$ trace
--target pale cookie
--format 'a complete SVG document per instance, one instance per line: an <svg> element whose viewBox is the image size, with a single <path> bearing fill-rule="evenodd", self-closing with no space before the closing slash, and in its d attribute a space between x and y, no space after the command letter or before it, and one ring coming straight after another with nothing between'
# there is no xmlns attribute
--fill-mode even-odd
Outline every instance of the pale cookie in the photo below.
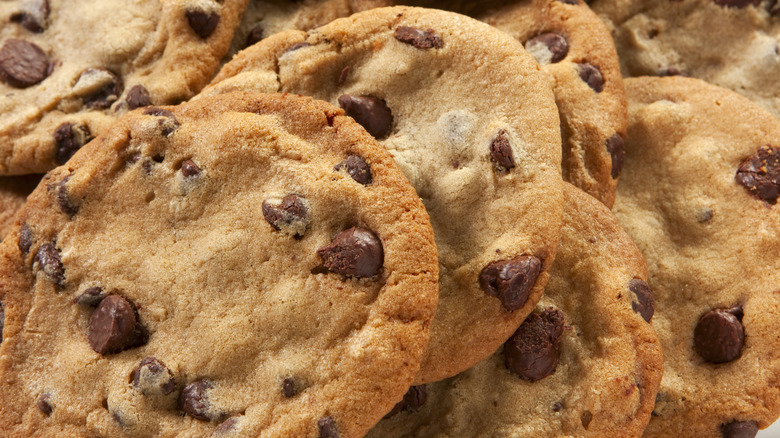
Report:
<svg viewBox="0 0 780 438"><path fill-rule="evenodd" d="M436 302L437 259L433 233L423 205L388 153L337 107L306 97L241 93L172 107L151 107L134 111L77 153L68 164L49 173L17 217L19 224L0 246L0 295L5 314L4 338L0 352L0 432L2 436L173 436L361 437L409 388L425 348Z"/></svg>
<svg viewBox="0 0 780 438"><path fill-rule="evenodd" d="M662 357L660 344L650 322L653 316L653 298L647 283L647 271L643 257L609 210L592 197L569 185L565 191L566 204L561 239L545 293L534 312L504 346L490 358L456 377L424 386L413 387L401 403L367 435L371 438L398 437L534 437L640 437L649 419L662 373Z"/></svg>
<svg viewBox="0 0 780 438"><path fill-rule="evenodd" d="M643 252L649 265L649 283L656 297L655 326L665 352L664 375L646 437L748 437L775 421L780 413L780 345L780 211L776 205L780 188L780 121L738 94L695 79L671 77L667 78L633 78L626 81L629 115L625 168L615 206L616 215Z"/></svg>
<svg viewBox="0 0 780 438"><path fill-rule="evenodd" d="M0 242L6 236L13 226L13 219L16 212L24 205L26 198L33 190L37 185L41 179L41 175L30 175L26 176L22 176L0 177Z"/></svg>
<svg viewBox="0 0 780 438"><path fill-rule="evenodd" d="M115 118L130 109L144 106L178 103L191 97L212 78L229 45L248 0L168 0L164 1L98 0L71 1L59 0L21 0L0 2L0 158L0 175L41 173L64 163L79 148L106 129Z"/></svg>

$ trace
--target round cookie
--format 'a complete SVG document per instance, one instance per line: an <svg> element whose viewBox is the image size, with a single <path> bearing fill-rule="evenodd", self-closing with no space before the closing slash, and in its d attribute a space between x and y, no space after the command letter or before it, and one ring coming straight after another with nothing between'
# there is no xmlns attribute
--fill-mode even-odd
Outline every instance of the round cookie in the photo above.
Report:
<svg viewBox="0 0 780 438"><path fill-rule="evenodd" d="M590 5L610 27L617 47L624 76L652 75L656 76L681 75L699 78L744 95L780 118L780 83L777 79L780 63L778 48L780 37L780 4L774 0L696 0L651 2L631 0L593 0Z"/></svg>
<svg viewBox="0 0 780 438"><path fill-rule="evenodd" d="M99 0L68 2L61 0L21 0L1 2L0 7L0 114L0 175L42 173L64 163L79 148L105 130L118 115L137 107L178 103L191 97L212 78L229 45L248 0L157 1Z"/></svg>
<svg viewBox="0 0 780 438"><path fill-rule="evenodd" d="M23 176L0 177L0 242L6 236L13 226L14 218L15 213L23 206L27 197L34 189L41 180L41 175L29 175Z"/></svg>
<svg viewBox="0 0 780 438"><path fill-rule="evenodd" d="M203 99L176 107L151 107L134 111L81 150L66 165L49 172L17 217L19 224L0 246L0 297L5 315L4 339L0 348L0 430L2 435L135 436L198 436L359 437L366 433L410 386L425 349L436 302L437 259L432 229L422 203L388 153L338 108L307 97L243 93Z"/></svg>
<svg viewBox="0 0 780 438"><path fill-rule="evenodd" d="M416 382L436 381L457 374L491 355L519 326L541 296L559 236L562 207L559 122L551 88L537 64L516 40L484 23L450 12L407 7L375 8L306 32L291 30L276 34L245 50L228 63L201 96L242 89L310 95L342 106L389 150L426 205L436 236L440 263L439 302L428 351Z"/></svg>
<svg viewBox="0 0 780 438"><path fill-rule="evenodd" d="M780 328L780 212L776 203L780 189L780 121L738 94L695 79L671 77L667 78L633 78L626 80L629 115L626 166L614 209L619 220L643 252L649 265L649 283L656 297L655 326L664 349L665 371L652 417L645 436L743 437L755 435L756 429L768 427L780 414L780 358L777 347Z"/></svg>
<svg viewBox="0 0 780 438"><path fill-rule="evenodd" d="M488 359L456 377L412 389L407 397L366 436L371 438L390 437L616 437L640 437L649 419L662 373L662 356L660 344L650 322L653 314L652 296L646 282L646 266L640 251L622 229L611 212L596 200L573 186L564 189L566 206L561 239L545 293L536 309L504 346Z"/></svg>

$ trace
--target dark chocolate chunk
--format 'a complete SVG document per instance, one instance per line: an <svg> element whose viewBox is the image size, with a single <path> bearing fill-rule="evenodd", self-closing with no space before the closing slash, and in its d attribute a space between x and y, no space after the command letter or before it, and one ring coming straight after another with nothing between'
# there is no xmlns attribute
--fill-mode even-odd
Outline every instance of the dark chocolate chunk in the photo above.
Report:
<svg viewBox="0 0 780 438"><path fill-rule="evenodd" d="M37 262L39 267L48 277L51 281L60 286L63 286L65 278L65 269L61 261L60 253L54 243L45 243L38 248L35 257L35 262Z"/></svg>
<svg viewBox="0 0 780 438"><path fill-rule="evenodd" d="M756 153L744 160L737 170L735 178L738 183L745 187L749 194L772 205L775 205L780 194L780 151L769 144L758 149Z"/></svg>
<svg viewBox="0 0 780 438"><path fill-rule="evenodd" d="M180 402L184 413L196 419L204 421L210 421L213 419L210 410L210 403L208 397L208 390L213 388L212 384L208 379L203 379L191 383L185 386L181 394Z"/></svg>
<svg viewBox="0 0 780 438"><path fill-rule="evenodd" d="M246 40L245 47L251 46L260 41L264 38L264 32L263 28L260 24L256 24L250 31L247 36Z"/></svg>
<svg viewBox="0 0 780 438"><path fill-rule="evenodd" d="M529 40L525 43L525 47L528 51L536 56L536 51L538 46L543 46L551 53L549 60L546 59L546 56L541 59L537 58L537 61L541 64L561 62L567 55L569 50L569 44L565 37L557 33L551 32L543 33Z"/></svg>
<svg viewBox="0 0 780 438"><path fill-rule="evenodd" d="M133 372L133 386L139 389L144 396L151 397L161 397L171 394L176 388L175 380L172 372L167 368L163 362L154 357L147 357L142 360L138 366Z"/></svg>
<svg viewBox="0 0 780 438"><path fill-rule="evenodd" d="M754 438L758 432L758 426L756 421L736 421L736 420L721 426L721 433L723 438Z"/></svg>
<svg viewBox="0 0 780 438"><path fill-rule="evenodd" d="M560 412L563 408L562 403L560 402L555 402L552 408L553 412Z"/></svg>
<svg viewBox="0 0 780 438"><path fill-rule="evenodd" d="M613 179L618 178L622 170L625 152L623 137L618 134L614 134L606 140L605 145L611 157L611 176Z"/></svg>
<svg viewBox="0 0 780 438"><path fill-rule="evenodd" d="M171 111L155 107L149 107L143 111L143 114L162 118L158 122L159 127L160 125L162 135L166 136L170 136L180 125L176 117Z"/></svg>
<svg viewBox="0 0 780 438"><path fill-rule="evenodd" d="M515 164L512 150L506 131L501 130L491 142L489 147L490 153L490 158L494 165L503 170L508 170L514 168Z"/></svg>
<svg viewBox="0 0 780 438"><path fill-rule="evenodd" d="M505 309L511 312L521 308L526 302L541 270L542 266L541 260L534 256L522 255L514 259L494 262L482 269L479 276L480 287L489 295L499 298Z"/></svg>
<svg viewBox="0 0 780 438"><path fill-rule="evenodd" d="M192 160L189 159L182 162L181 167L182 175L186 178L194 177L200 175L201 171L200 167Z"/></svg>
<svg viewBox="0 0 780 438"><path fill-rule="evenodd" d="M302 237L309 223L308 210L303 197L295 194L291 194L284 197L280 203L273 203L268 200L264 200L262 204L262 210L265 220L275 229L292 235L295 237Z"/></svg>
<svg viewBox="0 0 780 438"><path fill-rule="evenodd" d="M90 317L87 336L89 344L94 351L103 355L116 353L145 344L148 338L148 334L146 330L140 323L133 305L126 299L118 295L109 295L102 300Z"/></svg>
<svg viewBox="0 0 780 438"><path fill-rule="evenodd" d="M427 389L426 385L411 386L404 396L402 400L398 402L388 414L386 414L384 418L388 418L393 416L402 411L417 412L424 404L427 400Z"/></svg>
<svg viewBox="0 0 780 438"><path fill-rule="evenodd" d="M387 137L390 133L392 128L393 120L392 112L384 100L371 96L352 96L344 94L337 99L340 107L344 109L345 113L365 128L367 132L376 138L381 139Z"/></svg>
<svg viewBox="0 0 780 438"><path fill-rule="evenodd" d="M629 290L635 294L637 301L632 301L632 310L637 313L639 313L646 322L650 322L654 314L654 306L655 304L651 289L646 282L638 278L634 278L629 283Z"/></svg>
<svg viewBox="0 0 780 438"><path fill-rule="evenodd" d="M198 9L186 10L186 15L189 25L200 38L205 39L209 37L215 30L220 20L220 15L216 12L207 13L204 11Z"/></svg>
<svg viewBox="0 0 780 438"><path fill-rule="evenodd" d="M604 84L604 79L602 74L599 68L589 63L581 63L578 68L580 78L591 88L597 92L602 92Z"/></svg>
<svg viewBox="0 0 780 438"><path fill-rule="evenodd" d="M28 224L24 223L21 228L19 237L18 246L22 255L25 256L29 254L33 241L32 232Z"/></svg>
<svg viewBox="0 0 780 438"><path fill-rule="evenodd" d="M573 5L577 5L579 4L579 0L559 0L561 3Z"/></svg>
<svg viewBox="0 0 780 438"><path fill-rule="evenodd" d="M64 164L83 146L92 139L91 134L87 126L80 124L75 125L67 122L58 126L54 132L54 137L56 149L55 160L60 165Z"/></svg>
<svg viewBox="0 0 780 438"><path fill-rule="evenodd" d="M3 338L3 331L4 327L5 313L3 304L0 301L0 342L2 342Z"/></svg>
<svg viewBox="0 0 780 438"><path fill-rule="evenodd" d="M57 183L54 183L49 186L49 190L53 192L56 203L64 213L72 217L78 212L78 207L70 197L67 187L67 183L70 178L70 174Z"/></svg>
<svg viewBox="0 0 780 438"><path fill-rule="evenodd" d="M742 310L740 306L729 309L714 309L704 314L699 320L694 331L694 349L705 361L713 363L721 363L733 361L740 356L744 342L745 335L742 323Z"/></svg>
<svg viewBox="0 0 780 438"><path fill-rule="evenodd" d="M761 2L761 0L713 0L716 5L732 8L744 8L751 5L758 6Z"/></svg>
<svg viewBox="0 0 780 438"><path fill-rule="evenodd" d="M45 79L50 73L49 69L50 65L49 61L45 53L39 46L24 40L16 39L12 38L7 40L0 50L0 80L16 88L25 88L37 84Z"/></svg>
<svg viewBox="0 0 780 438"><path fill-rule="evenodd" d="M504 345L505 363L508 369L515 373L522 379L534 382L554 373L559 360L559 343L563 332L564 322L564 317L560 309L548 308L540 314L532 313Z"/></svg>
<svg viewBox="0 0 780 438"><path fill-rule="evenodd" d="M130 110L151 105L151 99L150 94L144 86L140 85L134 85L128 92L126 97L126 101Z"/></svg>
<svg viewBox="0 0 780 438"><path fill-rule="evenodd" d="M406 26L400 26L395 30L394 37L399 41L411 45L416 48L421 49L441 48L443 45L441 38L437 35L433 29L424 30Z"/></svg>
<svg viewBox="0 0 780 438"><path fill-rule="evenodd" d="M340 436L334 418L327 416L318 420L317 425L319 434L319 438L339 438Z"/></svg>
<svg viewBox="0 0 780 438"><path fill-rule="evenodd" d="M345 66L341 71L337 82L339 86L343 85L346 81L351 70L350 66Z"/></svg>
<svg viewBox="0 0 780 438"><path fill-rule="evenodd" d="M287 49L286 52L291 52L302 48L311 46L313 44L306 42L300 42L295 44L294 44Z"/></svg>
<svg viewBox="0 0 780 438"><path fill-rule="evenodd" d="M282 392L285 397L290 398L294 396L298 393L298 389L296 387L294 379L288 377L283 379L282 386Z"/></svg>
<svg viewBox="0 0 780 438"><path fill-rule="evenodd" d="M80 294L73 299L73 303L76 304L91 307L97 307L100 303L105 297L102 288L98 287L89 287Z"/></svg>
<svg viewBox="0 0 780 438"><path fill-rule="evenodd" d="M51 400L51 395L48 393L44 393L39 396L36 405L46 416L50 416L53 410L53 406Z"/></svg>
<svg viewBox="0 0 780 438"><path fill-rule="evenodd" d="M93 109L106 109L110 107L112 103L118 99L122 92L123 88L123 82L116 74L109 70L101 68L91 68L83 71L77 83L83 79L89 81L90 76L104 76L107 74L110 79L98 87L82 97L83 104Z"/></svg>
<svg viewBox="0 0 780 438"><path fill-rule="evenodd" d="M356 181L361 184L366 185L370 184L373 180L371 170L369 165L364 158L358 155L350 155L343 161L334 166L334 171L339 171L342 169L346 169L347 173Z"/></svg>
<svg viewBox="0 0 780 438"><path fill-rule="evenodd" d="M220 435L225 434L229 432L235 428L235 426L238 422L239 416L235 415L230 417L226 420L219 424L214 430L213 435L219 436Z"/></svg>
<svg viewBox="0 0 780 438"><path fill-rule="evenodd" d="M18 23L28 30L35 33L40 33L44 31L46 25L46 21L50 13L49 0L43 0L37 7L28 9L28 10L15 13L11 15L10 20L12 22Z"/></svg>
<svg viewBox="0 0 780 438"><path fill-rule="evenodd" d="M370 277L376 275L382 267L383 261L383 246L381 241L374 232L364 228L352 227L338 234L330 244L317 250L317 254L323 259L323 266L333 272L352 277Z"/></svg>

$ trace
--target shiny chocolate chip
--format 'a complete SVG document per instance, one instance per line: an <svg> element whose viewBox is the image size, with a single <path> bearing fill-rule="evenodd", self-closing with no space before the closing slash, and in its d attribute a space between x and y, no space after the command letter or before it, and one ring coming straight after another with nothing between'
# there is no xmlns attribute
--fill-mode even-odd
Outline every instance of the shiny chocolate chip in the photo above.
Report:
<svg viewBox="0 0 780 438"><path fill-rule="evenodd" d="M198 9L186 10L186 17L191 28L200 38L205 39L209 37L215 30L220 20L220 15L216 12L213 11L208 13Z"/></svg>
<svg viewBox="0 0 780 438"><path fill-rule="evenodd" d="M201 171L200 167L192 160L189 159L182 162L181 167L182 175L186 178L194 177L200 175Z"/></svg>
<svg viewBox="0 0 780 438"><path fill-rule="evenodd" d="M282 198L281 202L267 199L262 202L262 211L265 219L274 229L296 237L302 237L309 224L309 211L304 198L295 194L291 194Z"/></svg>
<svg viewBox="0 0 780 438"><path fill-rule="evenodd" d="M332 272L353 277L370 277L376 275L382 267L383 261L383 247L381 241L374 232L364 228L352 227L338 234L330 244L317 250L317 254L323 259L323 266Z"/></svg>
<svg viewBox="0 0 780 438"><path fill-rule="evenodd" d="M33 242L33 238L32 231L27 223L22 225L20 231L18 245L20 251L23 256L29 254Z"/></svg>
<svg viewBox="0 0 780 438"><path fill-rule="evenodd" d="M429 29L425 30L407 26L399 26L394 33L394 38L403 43L409 44L416 48L421 49L441 48L443 45L441 38L437 35L433 29Z"/></svg>
<svg viewBox="0 0 780 438"><path fill-rule="evenodd" d="M713 0L715 4L725 7L734 8L744 8L751 5L758 6L761 2L761 0Z"/></svg>
<svg viewBox="0 0 780 438"><path fill-rule="evenodd" d="M384 418L392 417L402 411L413 412L417 412L424 404L427 400L427 389L426 385L411 386L404 396L402 400L398 402L388 414L386 414Z"/></svg>
<svg viewBox="0 0 780 438"><path fill-rule="evenodd" d="M160 117L158 124L161 130L161 134L164 136L170 136L180 125L180 124L175 116L171 111L155 107L150 107L143 110L143 114L155 117Z"/></svg>
<svg viewBox="0 0 780 438"><path fill-rule="evenodd" d="M185 414L196 419L204 421L209 421L213 420L208 395L208 390L213 389L213 385L208 379L203 379L191 383L185 386L181 394L180 401L183 410Z"/></svg>
<svg viewBox="0 0 780 438"><path fill-rule="evenodd" d="M43 50L38 46L30 42L23 40L11 38L7 40L0 50L0 80L16 88L25 88L39 83L45 79L50 73L49 68L50 64L48 58Z"/></svg>
<svg viewBox="0 0 780 438"><path fill-rule="evenodd" d="M151 105L151 99L150 94L144 86L140 85L134 85L128 92L126 97L126 101L130 110Z"/></svg>
<svg viewBox="0 0 780 438"><path fill-rule="evenodd" d="M780 150L776 149L770 145L765 145L758 149L755 154L745 159L739 167L736 173L735 180L746 189L751 196L764 201L772 205L776 204L778 197L780 197Z"/></svg>
<svg viewBox="0 0 780 438"><path fill-rule="evenodd" d="M614 179L618 178L622 170L625 152L624 141L622 137L618 134L614 134L606 140L605 144L608 152L610 153L611 159L611 177Z"/></svg>
<svg viewBox="0 0 780 438"><path fill-rule="evenodd" d="M98 109L107 109L118 99L122 92L123 88L123 81L113 72L103 68L89 68L82 73L74 86L74 92L82 97L82 101L87 108Z"/></svg>
<svg viewBox="0 0 780 438"><path fill-rule="evenodd" d="M59 286L63 286L65 278L65 268L61 261L60 252L53 243L45 243L38 248L35 257L35 261L38 265L39 269L43 271L50 280Z"/></svg>
<svg viewBox="0 0 780 438"><path fill-rule="evenodd" d="M140 363L133 372L133 376L132 385L136 388L145 396L150 397L163 397L172 393L177 388L173 374L166 366L163 362L154 357L145 357Z"/></svg>
<svg viewBox="0 0 780 438"><path fill-rule="evenodd" d="M67 188L67 184L70 178L70 174L58 182L52 184L48 187L51 192L53 192L55 202L62 212L72 217L78 212L78 207L74 202L69 195L69 192Z"/></svg>
<svg viewBox="0 0 780 438"><path fill-rule="evenodd" d="M340 436L335 420L331 416L327 416L318 420L317 425L319 434L319 438L339 438Z"/></svg>
<svg viewBox="0 0 780 438"><path fill-rule="evenodd" d="M264 38L264 32L263 28L260 24L256 24L250 31L247 36L245 43L245 47L251 46L260 41Z"/></svg>
<svg viewBox="0 0 780 438"><path fill-rule="evenodd" d="M356 121L365 128L367 132L376 138L381 139L386 137L390 134L393 122L392 112L384 100L371 96L353 96L344 94L337 99L340 107L344 109L345 113Z"/></svg>
<svg viewBox="0 0 780 438"><path fill-rule="evenodd" d="M296 388L295 381L293 378L288 377L283 379L282 386L282 393L285 397L289 398L294 397L298 393L298 389Z"/></svg>
<svg viewBox="0 0 780 438"><path fill-rule="evenodd" d="M48 393L42 393L38 398L36 405L39 409L43 413L48 416L53 412L53 404L51 400L51 395Z"/></svg>
<svg viewBox="0 0 780 438"><path fill-rule="evenodd" d="M507 133L502 129L491 142L489 147L491 160L495 166L503 170L508 170L515 167L515 163L512 150Z"/></svg>
<svg viewBox="0 0 780 438"><path fill-rule="evenodd" d="M521 379L533 382L541 379L554 373L559 360L559 345L564 325L564 316L559 309L549 308L538 314L533 312L528 317L504 345L505 364L509 370L518 375Z"/></svg>
<svg viewBox="0 0 780 438"><path fill-rule="evenodd" d="M102 288L95 286L97 287L90 287L86 289L80 294L73 298L73 303L76 304L89 307L97 307L100 303L106 296L103 292Z"/></svg>
<svg viewBox="0 0 780 438"><path fill-rule="evenodd" d="M33 6L24 11L15 13L10 16L10 21L19 24L28 30L35 33L40 33L45 30L46 24L50 11L49 0L41 0L37 6Z"/></svg>
<svg viewBox="0 0 780 438"><path fill-rule="evenodd" d="M363 157L354 154L349 156L343 161L334 166L334 171L340 171L344 168L350 176L357 182L364 185L367 185L371 183L373 179L370 167Z"/></svg>
<svg viewBox="0 0 780 438"><path fill-rule="evenodd" d="M59 125L54 132L54 139L56 148L55 161L60 165L64 164L83 146L90 141L92 137L88 127L82 124L75 124L66 122Z"/></svg>
<svg viewBox="0 0 780 438"><path fill-rule="evenodd" d="M599 92L603 91L604 81L603 75L598 67L593 65L589 63L581 63L578 68L578 72L581 79L591 88L595 91Z"/></svg>
<svg viewBox="0 0 780 438"><path fill-rule="evenodd" d="M569 44L565 37L557 33L551 32L547 32L539 35L529 40L525 44L526 50L534 56L539 64L543 65L560 62L567 56L569 49Z"/></svg>
<svg viewBox="0 0 780 438"><path fill-rule="evenodd" d="M636 301L632 301L632 310L637 313L639 313L646 322L650 322L654 314L654 308L655 302L649 285L644 281L635 277L629 283L629 290L634 293L636 297Z"/></svg>
<svg viewBox="0 0 780 438"><path fill-rule="evenodd" d="M730 309L714 309L704 314L699 320L694 330L694 349L705 361L713 363L721 363L733 361L740 356L743 348L745 335L742 323L742 308L738 306Z"/></svg>
<svg viewBox="0 0 780 438"><path fill-rule="evenodd" d="M758 426L756 421L736 421L736 420L721 426L721 434L723 438L754 438L758 432Z"/></svg>
<svg viewBox="0 0 780 438"><path fill-rule="evenodd" d="M143 345L147 342L148 334L138 319L135 309L129 301L118 295L109 295L102 300L90 317L87 336L89 344L94 351L103 355L116 353Z"/></svg>
<svg viewBox="0 0 780 438"><path fill-rule="evenodd" d="M521 308L526 302L541 270L542 266L541 260L535 256L523 255L513 259L494 262L482 269L479 276L479 285L487 294L499 298L505 309L511 312Z"/></svg>

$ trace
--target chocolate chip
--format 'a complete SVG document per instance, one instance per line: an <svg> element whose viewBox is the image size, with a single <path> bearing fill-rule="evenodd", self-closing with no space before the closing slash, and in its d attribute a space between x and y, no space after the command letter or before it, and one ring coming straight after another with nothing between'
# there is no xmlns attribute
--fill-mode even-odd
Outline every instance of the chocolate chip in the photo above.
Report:
<svg viewBox="0 0 780 438"><path fill-rule="evenodd" d="M213 435L220 435L225 434L234 429L239 419L239 415L235 415L230 417L226 420L219 424L214 430Z"/></svg>
<svg viewBox="0 0 780 438"><path fill-rule="evenodd" d="M133 305L126 299L118 295L109 295L102 300L90 317L87 336L89 344L94 351L103 355L116 353L145 344L148 338L148 334L146 330L140 323Z"/></svg>
<svg viewBox="0 0 780 438"><path fill-rule="evenodd" d="M552 408L553 412L559 412L561 411L563 407L561 402L555 402Z"/></svg>
<svg viewBox="0 0 780 438"><path fill-rule="evenodd" d="M658 71L658 76L664 77L669 76L681 76L688 77L689 75L688 73L677 68L672 66L665 68Z"/></svg>
<svg viewBox="0 0 780 438"><path fill-rule="evenodd" d="M48 393L44 393L39 396L36 405L46 416L50 416L53 410L53 406L51 402L51 395Z"/></svg>
<svg viewBox="0 0 780 438"><path fill-rule="evenodd" d="M526 50L534 56L538 63L542 65L559 62L567 56L569 49L569 45L565 37L557 33L551 32L547 32L539 35L529 40L525 44Z"/></svg>
<svg viewBox="0 0 780 438"><path fill-rule="evenodd" d="M581 63L578 67L579 71L579 75L582 80L591 88L597 92L602 92L604 84L604 79L601 72L599 68L589 63Z"/></svg>
<svg viewBox="0 0 780 438"><path fill-rule="evenodd" d="M56 247L53 243L45 243L38 248L35 257L35 262L37 262L39 267L48 277L51 281L62 287L65 279L65 270L61 260L60 254Z"/></svg>
<svg viewBox="0 0 780 438"><path fill-rule="evenodd" d="M479 276L480 287L489 295L499 298L505 309L511 312L521 308L526 302L541 270L542 266L541 260L535 256L523 255L513 259L494 262L482 269Z"/></svg>
<svg viewBox="0 0 780 438"><path fill-rule="evenodd" d="M185 386L181 394L180 402L184 413L196 419L204 421L211 421L213 416L210 410L210 404L207 391L214 388L212 384L208 379L203 379L191 383Z"/></svg>
<svg viewBox="0 0 780 438"><path fill-rule="evenodd" d="M82 97L82 101L88 108L97 109L106 109L110 107L112 103L118 99L122 92L123 88L122 80L112 71L102 68L89 68L82 73L73 88L74 92Z"/></svg>
<svg viewBox="0 0 780 438"><path fill-rule="evenodd" d="M43 50L38 46L25 40L15 39L8 39L0 50L0 80L16 88L25 88L37 84L45 79L49 74L49 61Z"/></svg>
<svg viewBox="0 0 780 438"><path fill-rule="evenodd" d="M562 3L572 5L577 5L579 4L579 0L558 0Z"/></svg>
<svg viewBox="0 0 780 438"><path fill-rule="evenodd" d="M352 227L338 234L329 245L317 250L317 254L322 258L324 267L333 272L352 277L370 277L376 275L382 267L383 261L383 248L381 240L370 230L363 228Z"/></svg>
<svg viewBox="0 0 780 438"><path fill-rule="evenodd" d="M771 16L776 17L780 17L780 1L775 1L775 2L772 6L771 2L768 11Z"/></svg>
<svg viewBox="0 0 780 438"><path fill-rule="evenodd" d="M3 331L4 327L5 313L3 304L0 301L0 342L2 342L3 338Z"/></svg>
<svg viewBox="0 0 780 438"><path fill-rule="evenodd" d="M209 37L215 30L220 20L220 15L216 12L207 13L204 11L198 9L186 10L186 17L190 26L193 30L200 38L205 39Z"/></svg>
<svg viewBox="0 0 780 438"><path fill-rule="evenodd" d="M167 368L163 362L154 357L147 357L142 359L139 365L133 372L133 386L139 389L144 396L151 397L163 397L172 393L176 388L175 380L172 372Z"/></svg>
<svg viewBox="0 0 780 438"><path fill-rule="evenodd" d="M262 202L262 211L265 219L276 230L298 237L302 237L309 224L308 208L304 198L295 194L291 194L286 196L279 202L274 201L267 199Z"/></svg>
<svg viewBox="0 0 780 438"><path fill-rule="evenodd" d="M738 168L735 178L738 183L744 186L750 195L756 198L764 201L772 205L775 205L780 194L780 151L774 148L770 145L760 147L755 154L745 159Z"/></svg>
<svg viewBox="0 0 780 438"><path fill-rule="evenodd" d="M714 309L701 316L694 330L694 349L705 361L713 363L721 363L733 361L741 355L745 335L743 326L741 322L742 312L741 306L728 309Z"/></svg>
<svg viewBox="0 0 780 438"><path fill-rule="evenodd" d="M54 183L49 186L49 190L53 192L55 200L62 212L72 217L78 212L78 207L71 199L67 188L67 184L70 178L70 174L57 183Z"/></svg>
<svg viewBox="0 0 780 438"><path fill-rule="evenodd" d="M650 322L654 314L654 306L655 304L651 289L646 282L638 278L634 278L629 283L629 290L635 294L637 301L632 301L632 310L637 313L639 313L646 322Z"/></svg>
<svg viewBox="0 0 780 438"><path fill-rule="evenodd" d="M424 30L406 26L400 26L395 30L394 37L399 41L411 45L416 48L421 49L441 48L443 45L441 38L437 35L433 29Z"/></svg>
<svg viewBox="0 0 780 438"><path fill-rule="evenodd" d="M591 412L586 410L581 415L581 423L586 430L588 429L590 423L591 423L593 416Z"/></svg>
<svg viewBox="0 0 780 438"><path fill-rule="evenodd" d="M181 167L182 175L187 178L198 176L201 172L201 170L194 161L188 159L182 162Z"/></svg>
<svg viewBox="0 0 780 438"><path fill-rule="evenodd" d="M301 42L294 44L287 49L286 52L290 52L295 51L302 48L311 46L313 44L306 42Z"/></svg>
<svg viewBox="0 0 780 438"><path fill-rule="evenodd" d="M758 426L756 421L736 421L736 420L721 426L721 433L723 438L754 438L758 432Z"/></svg>
<svg viewBox="0 0 780 438"><path fill-rule="evenodd" d="M614 179L618 178L622 170L625 152L623 137L618 134L614 134L606 140L605 144L607 149L611 156L611 177Z"/></svg>
<svg viewBox="0 0 780 438"><path fill-rule="evenodd" d="M393 116L391 111L384 100L371 96L352 96L344 94L337 99L340 107L344 109L345 113L365 128L368 133L378 139L384 138L390 134L393 122Z"/></svg>
<svg viewBox="0 0 780 438"><path fill-rule="evenodd" d="M260 41L264 38L264 31L261 25L257 23L250 31L247 36L246 40L245 47L251 46Z"/></svg>
<svg viewBox="0 0 780 438"><path fill-rule="evenodd" d="M343 161L334 166L334 171L340 171L344 168L350 176L357 182L364 185L370 184L373 180L371 170L369 165L364 158L358 155L350 155Z"/></svg>
<svg viewBox="0 0 780 438"><path fill-rule="evenodd" d="M91 134L87 126L80 124L75 125L67 122L58 126L54 132L54 139L56 148L55 159L57 163L61 165L66 163L75 153L91 139Z"/></svg>
<svg viewBox="0 0 780 438"><path fill-rule="evenodd" d="M73 299L73 303L84 306L93 307L97 307L100 303L105 297L102 288L98 287L90 287L85 289L82 293Z"/></svg>
<svg viewBox="0 0 780 438"><path fill-rule="evenodd" d="M489 147L490 153L490 158L494 165L503 170L508 170L515 167L512 150L506 131L500 130L495 138L491 142Z"/></svg>
<svg viewBox="0 0 780 438"><path fill-rule="evenodd" d="M339 87L345 83L348 76L351 70L350 66L345 66L341 71L337 82L338 82Z"/></svg>
<svg viewBox="0 0 780 438"><path fill-rule="evenodd" d="M282 385L282 392L285 397L290 398L296 395L298 392L297 388L296 388L294 379L288 377L283 380Z"/></svg>
<svg viewBox="0 0 780 438"><path fill-rule="evenodd" d="M522 379L534 382L554 373L559 360L559 345L563 330L564 322L564 317L560 309L548 308L540 314L532 313L504 345L505 363L508 369L515 373Z"/></svg>
<svg viewBox="0 0 780 438"><path fill-rule="evenodd" d="M756 6L760 4L761 0L713 0L716 5L732 8L744 8L751 5Z"/></svg>
<svg viewBox="0 0 780 438"><path fill-rule="evenodd" d="M417 412L424 404L427 400L427 389L426 385L411 386L404 396L384 418L388 418L393 416L402 411Z"/></svg>
<svg viewBox="0 0 780 438"><path fill-rule="evenodd" d="M171 111L155 107L149 107L143 111L143 114L162 118L158 122L159 127L160 125L162 135L166 136L170 136L180 125L176 117Z"/></svg>
<svg viewBox="0 0 780 438"><path fill-rule="evenodd" d="M36 8L32 8L29 10L15 13L11 15L10 20L12 22L20 24L29 31L36 33L40 33L44 31L46 21L50 12L49 4L48 0L43 0Z"/></svg>
<svg viewBox="0 0 780 438"><path fill-rule="evenodd" d="M340 436L334 418L327 416L318 420L317 425L319 434L319 438L339 438Z"/></svg>
<svg viewBox="0 0 780 438"><path fill-rule="evenodd" d="M19 238L18 246L22 255L25 256L29 254L33 241L33 237L32 232L29 226L26 223L21 226Z"/></svg>
<svg viewBox="0 0 780 438"><path fill-rule="evenodd" d="M140 85L134 85L128 92L126 97L126 101L130 110L151 105L151 100L150 95L148 91L144 86Z"/></svg>

